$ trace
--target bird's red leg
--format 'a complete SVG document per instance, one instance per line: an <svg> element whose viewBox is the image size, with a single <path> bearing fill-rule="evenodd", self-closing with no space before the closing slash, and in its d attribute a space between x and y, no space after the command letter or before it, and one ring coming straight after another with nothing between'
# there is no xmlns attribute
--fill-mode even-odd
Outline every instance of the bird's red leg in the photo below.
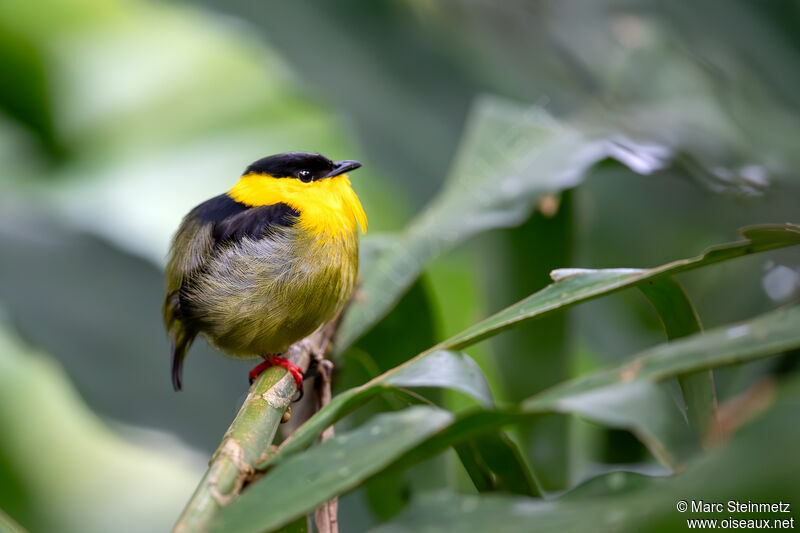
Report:
<svg viewBox="0 0 800 533"><path fill-rule="evenodd" d="M250 383L252 384L257 377L268 368L272 366L277 366L284 367L292 376L296 383L298 391L302 391L303 376L302 369L293 363L289 359L273 355L267 355L265 359L251 370L249 374Z"/></svg>
<svg viewBox="0 0 800 533"><path fill-rule="evenodd" d="M249 381L251 385L257 377L272 365L268 359L266 359L260 363L253 368L249 373Z"/></svg>
<svg viewBox="0 0 800 533"><path fill-rule="evenodd" d="M302 387L303 379L303 373L301 368L290 361L289 359L277 356L270 356L269 360L272 366L280 366L285 368L293 377L296 383L298 391L302 392L303 386Z"/></svg>

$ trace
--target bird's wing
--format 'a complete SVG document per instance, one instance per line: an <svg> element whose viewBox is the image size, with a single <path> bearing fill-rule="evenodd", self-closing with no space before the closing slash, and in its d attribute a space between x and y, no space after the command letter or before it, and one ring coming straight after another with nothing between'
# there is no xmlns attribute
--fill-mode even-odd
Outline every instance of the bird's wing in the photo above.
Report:
<svg viewBox="0 0 800 533"><path fill-rule="evenodd" d="M265 206L248 207L223 194L198 205L183 220L174 238L166 271L167 287L163 308L164 321L172 342L172 377L174 389L180 390L182 363L188 349L198 332L192 325L187 309L182 308L181 290L203 267L212 256L223 246L238 242L244 237L259 238L268 234L273 227L292 225L300 213L283 203Z"/></svg>

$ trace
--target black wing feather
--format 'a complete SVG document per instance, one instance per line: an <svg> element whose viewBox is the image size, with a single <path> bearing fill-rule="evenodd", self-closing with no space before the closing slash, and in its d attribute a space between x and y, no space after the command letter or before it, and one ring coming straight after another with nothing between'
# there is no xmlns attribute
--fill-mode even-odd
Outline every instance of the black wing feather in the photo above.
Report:
<svg viewBox="0 0 800 533"><path fill-rule="evenodd" d="M291 226L296 220L300 213L285 203L279 203L271 205L255 207L226 218L215 223L212 232L212 236L216 244L240 241L243 237L260 238L268 234L271 228L278 226Z"/></svg>
<svg viewBox="0 0 800 533"><path fill-rule="evenodd" d="M224 194L213 198L199 205L190 212L180 230L192 232L189 241L193 247L195 242L203 242L198 236L204 232L207 240L210 225L211 243L198 248L204 250L191 268L174 266L182 263L171 261L168 267L168 277L177 281L168 292L164 305L165 322L172 338L172 380L175 390L181 390L183 360L192 341L199 331L199 323L196 311L185 297L185 292L195 276L202 275L204 264L215 254L214 249L222 245L237 242L246 237L257 239L268 235L272 229L278 226L287 227L293 225L301 213L284 203L254 207L245 206ZM180 249L173 250L173 255L191 253L191 249L183 249L188 241L175 239L183 244Z"/></svg>

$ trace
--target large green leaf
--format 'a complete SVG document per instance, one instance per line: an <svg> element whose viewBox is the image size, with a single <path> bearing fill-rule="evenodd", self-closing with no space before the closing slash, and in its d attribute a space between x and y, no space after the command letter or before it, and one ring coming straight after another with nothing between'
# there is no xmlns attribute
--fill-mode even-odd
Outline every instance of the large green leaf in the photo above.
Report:
<svg viewBox="0 0 800 533"><path fill-rule="evenodd" d="M279 465L264 478L251 486L232 504L223 508L211 531L224 532L254 532L270 530L283 525L311 510L334 495L350 490L391 463L394 458L412 448L427 437L450 423L453 416L446 411L418 405L399 412L378 415L365 425L353 431L334 437L300 456L290 459Z"/></svg>
<svg viewBox="0 0 800 533"><path fill-rule="evenodd" d="M515 105L496 99L479 100L470 118L457 156L444 188L436 199L372 263L365 266L361 287L363 298L354 301L345 315L337 340L337 350L343 350L381 319L419 275L431 259L480 232L495 228L515 226L526 219L541 196L575 186L582 180L586 171L597 162L619 153L606 139L590 135L553 119L541 108ZM631 153L636 153L637 147L627 146Z"/></svg>
<svg viewBox="0 0 800 533"><path fill-rule="evenodd" d="M611 473L592 480L552 502L500 495L480 496L445 493L418 495L410 508L393 522L376 528L375 533L393 533L441 530L467 533L490 531L499 533L531 530L535 526L536 532L591 531L680 531L687 527L686 519L705 518L721 520L731 517L738 519L790 520L793 513L727 513L704 514L692 512L678 512L675 507L682 501L727 502L731 500L743 502L794 502L800 497L795 474L797 466L796 450L800 443L800 426L795 423L797 403L800 399L800 388L796 382L789 385L775 407L762 418L740 432L726 448L691 465L682 475L671 478L652 478L621 472Z"/></svg>
<svg viewBox="0 0 800 533"><path fill-rule="evenodd" d="M800 228L794 224L778 225L755 226L742 230L745 240L714 247L698 257L676 261L650 270L634 269L583 270L556 271L553 276L559 280L541 291L500 312L363 385L338 394L332 402L313 417L282 445L282 452L288 454L294 453L306 447L320 434L323 429L382 391L394 374L422 362L441 348L463 348L527 320L595 298L599 296L650 281L661 275L665 276L742 256L749 254L800 243ZM438 377L434 374L429 377L431 386Z"/></svg>

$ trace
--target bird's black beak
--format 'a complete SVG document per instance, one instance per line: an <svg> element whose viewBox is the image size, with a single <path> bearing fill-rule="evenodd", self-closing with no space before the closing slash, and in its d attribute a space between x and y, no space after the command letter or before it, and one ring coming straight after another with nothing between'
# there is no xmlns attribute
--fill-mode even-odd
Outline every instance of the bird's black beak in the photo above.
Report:
<svg viewBox="0 0 800 533"><path fill-rule="evenodd" d="M361 167L362 165L360 162L352 160L344 160L340 161L335 161L333 170L330 171L325 177L329 178L337 176L347 172Z"/></svg>

